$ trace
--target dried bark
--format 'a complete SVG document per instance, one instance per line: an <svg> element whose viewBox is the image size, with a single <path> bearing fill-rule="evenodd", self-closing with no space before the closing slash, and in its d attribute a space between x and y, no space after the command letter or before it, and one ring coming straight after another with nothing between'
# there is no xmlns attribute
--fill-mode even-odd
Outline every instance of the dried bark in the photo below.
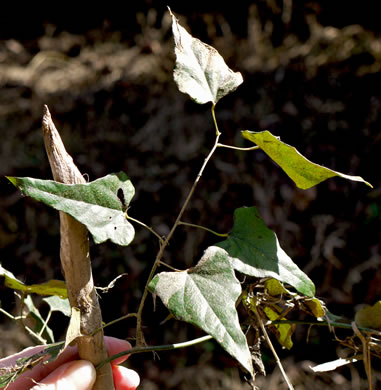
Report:
<svg viewBox="0 0 381 390"><path fill-rule="evenodd" d="M79 309L81 316L81 336L76 339L80 358L88 360L96 366L107 357L107 351L104 343L103 332L97 332L94 336L90 335L102 325L101 312L93 281L89 251L89 239L86 227L64 212L60 212L60 228L61 242L60 253L62 269L65 277L70 305ZM44 105L44 113L42 126L45 146L53 175L55 181L67 184L76 184L85 183L85 180L73 161L72 157L67 153L59 134L52 120L48 107ZM97 371L97 380L92 390L105 390L114 389L111 367L109 363Z"/></svg>

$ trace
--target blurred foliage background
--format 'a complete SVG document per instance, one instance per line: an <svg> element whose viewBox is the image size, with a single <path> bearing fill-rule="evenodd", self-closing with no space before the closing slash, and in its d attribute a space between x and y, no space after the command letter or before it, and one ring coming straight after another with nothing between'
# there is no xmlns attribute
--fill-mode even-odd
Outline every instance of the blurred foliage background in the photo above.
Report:
<svg viewBox="0 0 381 390"><path fill-rule="evenodd" d="M82 12L70 9L40 10L32 18L25 9L22 15L3 9L0 18L0 258L3 266L27 283L40 283L53 278L62 279L59 262L59 219L55 211L20 195L3 176L27 176L50 179L51 175L43 144L41 125L43 103L47 104L67 149L82 172L91 180L123 169L130 177L137 191L128 214L151 226L163 235L168 232L203 161L215 139L210 107L196 104L177 90L172 77L174 58L170 21L166 3L192 34L217 49L232 69L243 73L244 83L235 92L219 102L216 111L223 143L250 147L240 136L240 130L269 130L313 161L344 173L362 176L374 185L373 191L358 183L334 178L308 191L298 190L284 173L261 152L243 153L226 149L218 150L207 168L183 220L224 232L231 230L233 209L243 206L256 206L267 225L275 231L283 248L316 284L317 292L332 312L352 320L359 305L372 304L380 299L381 271L380 239L381 183L379 172L381 148L381 30L374 2L350 3L346 2L278 0L243 1L216 5L208 2L145 1L128 3L128 12L123 12L116 3ZM128 362L142 377L141 389L247 389L235 362L213 342L193 348L159 355L136 355ZM128 248L120 248L108 243L90 247L96 285L105 286L122 271L129 274L118 281L115 288L101 298L105 322L135 310L158 247L157 239L136 225L136 238ZM290 351L279 351L286 370L297 389L362 388L365 376L361 363L323 375L313 375L308 367L346 354L326 329L312 329L307 340L308 327L299 327L294 337L294 348ZM219 240L203 231L179 227L163 260L178 268L188 268L196 263L206 248ZM158 301L155 313L149 301L145 311L145 337L149 344L180 342L202 334L199 330L171 320L161 325L167 314ZM31 345L32 341L12 321L0 316L0 355L4 356ZM262 352L268 375L257 379L258 386L269 389L286 388L267 348ZM124 338L133 337L135 324L132 319L109 328L109 334ZM12 292L0 287L1 306L10 312L17 313L17 301ZM58 313L51 321L57 337L62 337L66 325ZM373 374L380 380L379 363L373 362Z"/></svg>

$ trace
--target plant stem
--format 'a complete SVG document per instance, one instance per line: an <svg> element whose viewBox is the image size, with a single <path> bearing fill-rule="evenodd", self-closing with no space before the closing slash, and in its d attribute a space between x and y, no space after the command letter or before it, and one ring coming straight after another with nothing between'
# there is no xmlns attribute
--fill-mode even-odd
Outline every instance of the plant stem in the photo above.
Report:
<svg viewBox="0 0 381 390"><path fill-rule="evenodd" d="M139 224L144 227L148 230L158 238L161 244L163 243L163 238L150 227L144 223L136 219L131 217L128 215L126 215L127 219L128 219L134 222Z"/></svg>
<svg viewBox="0 0 381 390"><path fill-rule="evenodd" d="M222 147L237 150L243 151L247 151L256 150L260 148L258 146L248 147L247 148L239 147L228 145L222 144L220 143L216 146L218 147Z"/></svg>
<svg viewBox="0 0 381 390"><path fill-rule="evenodd" d="M327 326L327 327L331 326L337 328L349 329L353 329L352 325L350 324L334 322L329 322L329 323L324 321L320 322L315 321L311 321L289 320L273 320L275 321L270 321L269 324L277 325L288 324L306 325L315 326ZM360 327L358 327L358 329L364 332L375 334L381 336L381 332L370 328Z"/></svg>
<svg viewBox="0 0 381 390"><path fill-rule="evenodd" d="M98 332L109 326L114 324L125 319L133 317L135 317L138 315L135 313L130 313L128 314L113 320L108 323L107 323L101 327L95 330L91 335L92 336L96 334Z"/></svg>
<svg viewBox="0 0 381 390"><path fill-rule="evenodd" d="M276 352L268 335L262 320L260 316L257 311L257 307L253 307L253 311L265 337L268 344L273 354L277 364L290 390L294 390L293 386L289 380L286 373Z"/></svg>
<svg viewBox="0 0 381 390"><path fill-rule="evenodd" d="M112 356L100 363L96 368L97 369L101 368L103 365L108 363L118 358L123 356L137 353L150 352L155 352L159 351L172 350L183 348L195 345L211 339L213 337L208 335L199 338L184 342L175 344L160 345L156 346L135 347Z"/></svg>
<svg viewBox="0 0 381 390"><path fill-rule="evenodd" d="M217 121L216 120L214 110L215 106L213 103L212 110L212 116L214 121L216 132L216 137L215 142L211 150L208 155L205 159L203 164L197 176L179 213L169 233L161 244L145 286L138 310L137 315L137 319L136 342L137 346L145 345L144 337L142 331L142 313L144 306L145 301L148 294L148 286L154 275L159 265L165 249L179 224L182 216L185 210L188 205L193 194L201 177L206 166L216 149L218 144L219 138L221 134L218 129Z"/></svg>
<svg viewBox="0 0 381 390"><path fill-rule="evenodd" d="M218 233L214 231L213 230L200 225L188 223L186 222L180 221L179 224L180 225L188 226L202 229L211 233L217 236L222 237L228 237L228 234L226 233Z"/></svg>

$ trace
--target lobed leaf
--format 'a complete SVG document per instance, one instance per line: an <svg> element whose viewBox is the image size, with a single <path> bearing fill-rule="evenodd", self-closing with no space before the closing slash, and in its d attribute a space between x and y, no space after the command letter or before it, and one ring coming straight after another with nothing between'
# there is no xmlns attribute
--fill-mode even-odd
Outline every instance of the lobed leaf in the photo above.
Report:
<svg viewBox="0 0 381 390"><path fill-rule="evenodd" d="M89 183L83 184L64 184L49 180L42 180L30 178L8 177L9 180L25 194L58 210L67 213L86 226L94 238L95 243L100 243L109 239L113 242L120 245L126 246L130 244L134 237L135 232L133 227L127 219L126 210L134 194L134 188L130 180L124 172L119 172L104 177Z"/></svg>
<svg viewBox="0 0 381 390"><path fill-rule="evenodd" d="M286 144L266 130L262 132L253 132L246 130L242 132L242 136L259 146L272 160L278 164L300 189L307 189L312 187L327 179L337 176L354 181L362 182L373 188L373 186L361 177L348 175L340 173L312 162L299 153L296 148Z"/></svg>
<svg viewBox="0 0 381 390"><path fill-rule="evenodd" d="M172 19L172 28L175 44L176 63L174 71L174 79L180 91L189 95L195 101L200 104L211 102L215 104L223 97L233 91L243 82L242 75L238 72L233 72L226 64L221 56L216 49L191 36L178 22L175 16L170 12Z"/></svg>
<svg viewBox="0 0 381 390"><path fill-rule="evenodd" d="M276 234L265 226L264 222L260 217L256 208L252 207L247 208L243 207L235 210L234 215L234 227L226 240L215 245L226 250L228 254L233 267L238 271L244 274L260 278L267 277L271 277L289 284L306 296L313 297L315 293L315 287L313 283L306 274L302 272L299 268L285 252L280 246Z"/></svg>
<svg viewBox="0 0 381 390"><path fill-rule="evenodd" d="M241 293L241 286L235 275L225 250L212 246L207 249L198 264L193 268L180 272L163 272L155 276L149 285L150 291L159 296L164 304L175 317L199 327L214 338L222 347L236 359L253 375L253 370L250 353L245 336L241 329L235 305L237 300Z"/></svg>

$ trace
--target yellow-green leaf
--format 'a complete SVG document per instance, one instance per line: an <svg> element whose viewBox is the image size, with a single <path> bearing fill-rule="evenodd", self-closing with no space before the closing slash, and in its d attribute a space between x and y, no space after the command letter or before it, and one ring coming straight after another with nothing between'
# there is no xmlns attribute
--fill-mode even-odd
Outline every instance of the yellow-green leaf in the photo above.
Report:
<svg viewBox="0 0 381 390"><path fill-rule="evenodd" d="M325 311L320 301L316 298L311 298L313 299L308 299L304 300L304 304L310 309L312 313L316 318L320 318L324 316L325 315Z"/></svg>
<svg viewBox="0 0 381 390"><path fill-rule="evenodd" d="M377 330L381 330L381 301L377 301L373 306L366 306L356 313L355 317L355 321L358 326L369 328Z"/></svg>
<svg viewBox="0 0 381 390"><path fill-rule="evenodd" d="M359 176L353 176L340 173L312 162L299 153L296 148L286 144L266 130L262 132L253 132L246 130L242 132L242 136L259 146L272 160L278 164L300 189L307 189L312 187L327 179L337 176L354 181L362 182L373 188L372 185Z"/></svg>
<svg viewBox="0 0 381 390"><path fill-rule="evenodd" d="M294 331L295 326L292 324L273 324L269 326L275 335L279 343L284 347L288 349L292 349L293 343L291 337ZM267 306L263 308L267 317L272 321L278 320L281 309L279 309L279 312L275 311L272 307Z"/></svg>
<svg viewBox="0 0 381 390"><path fill-rule="evenodd" d="M267 291L271 296L278 296L282 294L291 294L283 285L281 282L276 279L272 278L267 280L266 280L264 284Z"/></svg>
<svg viewBox="0 0 381 390"><path fill-rule="evenodd" d="M47 282L40 284L25 285L24 283L20 281L9 271L0 266L0 276L4 278L4 285L9 288L27 293L35 293L40 295L49 296L54 295L58 296L63 299L67 298L67 291L66 286L64 281L56 280L51 280Z"/></svg>

